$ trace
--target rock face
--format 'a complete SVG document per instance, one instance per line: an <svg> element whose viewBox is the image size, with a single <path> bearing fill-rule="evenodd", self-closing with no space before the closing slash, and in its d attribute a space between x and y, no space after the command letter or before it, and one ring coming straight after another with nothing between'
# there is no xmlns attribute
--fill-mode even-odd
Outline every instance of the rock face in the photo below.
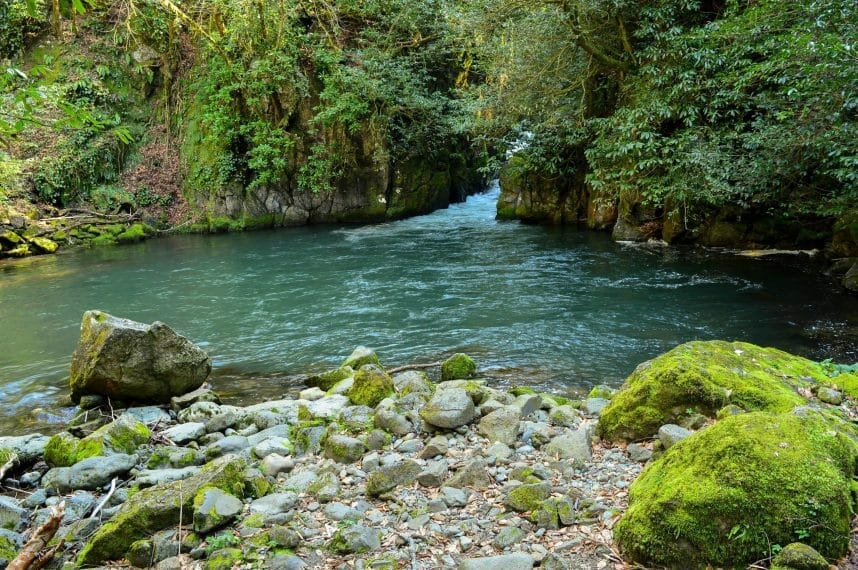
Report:
<svg viewBox="0 0 858 570"><path fill-rule="evenodd" d="M87 311L83 317L78 345L72 357L70 383L73 401L79 401L82 395L95 394L122 400L161 403L168 403L172 397L196 389L204 382L211 370L211 361L204 351L159 321L149 325L115 317L100 311Z"/></svg>
<svg viewBox="0 0 858 570"><path fill-rule="evenodd" d="M420 412L421 417L430 425L442 428L453 429L471 422L474 418L476 413L473 401L464 389L456 388L451 388L437 391L431 400L424 406Z"/></svg>
<svg viewBox="0 0 858 570"><path fill-rule="evenodd" d="M686 343L650 361L641 364L627 379L623 388L603 411L598 424L599 434L606 439L634 441L654 435L661 425L679 422L687 413L700 413L712 417L725 405L736 405L747 411L758 410L785 412L806 402L796 389L815 383L835 383L818 363L774 349L738 342L710 341ZM837 382L847 382L845 376Z"/></svg>
<svg viewBox="0 0 858 570"><path fill-rule="evenodd" d="M647 469L631 486L629 509L614 529L614 536L625 555L648 566L685 567L741 567L768 556L770 544L787 544L798 536L828 559L836 559L847 551L854 505L850 489L858 448L853 440L838 431L840 427L821 413L807 411L802 415L755 412L729 417L677 443Z"/></svg>

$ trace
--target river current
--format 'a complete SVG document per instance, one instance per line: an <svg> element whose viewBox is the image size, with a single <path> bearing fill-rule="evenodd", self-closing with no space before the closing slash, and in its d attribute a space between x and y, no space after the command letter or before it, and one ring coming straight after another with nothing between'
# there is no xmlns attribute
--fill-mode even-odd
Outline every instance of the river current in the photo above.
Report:
<svg viewBox="0 0 858 570"><path fill-rule="evenodd" d="M558 392L580 392L597 383L619 384L637 364L686 341L712 339L743 340L782 349L817 359L851 362L858 360L858 301L840 291L804 261L742 258L725 252L612 243L607 234L576 229L533 226L494 220L497 188L444 210L407 220L371 226L311 227L221 235L175 236L122 247L96 248L0 264L0 435L34 430L58 431L72 410L66 405L68 367L83 311L95 308L143 322L161 320L204 347L214 359L213 384L234 403L278 396L297 387L296 375L336 366L357 344L375 347L386 365L437 360L459 350L473 356L482 370L498 384L533 384Z"/></svg>

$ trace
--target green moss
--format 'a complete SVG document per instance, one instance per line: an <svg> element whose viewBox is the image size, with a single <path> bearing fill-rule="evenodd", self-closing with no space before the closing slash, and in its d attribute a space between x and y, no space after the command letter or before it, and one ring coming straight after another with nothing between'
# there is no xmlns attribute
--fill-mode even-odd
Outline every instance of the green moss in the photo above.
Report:
<svg viewBox="0 0 858 570"><path fill-rule="evenodd" d="M244 496L254 498L260 498L270 493L273 488L266 478L261 472L254 470L250 470L244 481Z"/></svg>
<svg viewBox="0 0 858 570"><path fill-rule="evenodd" d="M7 562L13 560L16 556L18 551L18 547L12 539L5 535L0 534L0 560L6 560Z"/></svg>
<svg viewBox="0 0 858 570"><path fill-rule="evenodd" d="M116 241L115 237L109 234L102 234L92 239L91 244L97 246L109 246L116 245L117 241Z"/></svg>
<svg viewBox="0 0 858 570"><path fill-rule="evenodd" d="M132 243L141 241L145 239L151 231L144 224L136 223L126 230L115 236L119 243Z"/></svg>
<svg viewBox="0 0 858 570"><path fill-rule="evenodd" d="M815 550L811 547L802 543L796 542L787 545L773 558L770 570L828 570L829 566L828 562Z"/></svg>
<svg viewBox="0 0 858 570"><path fill-rule="evenodd" d="M633 560L648 565L675 567L743 567L754 561L767 558L772 544L786 544L800 537L828 558L837 558L848 550L854 503L850 493L850 484L858 455L855 442L839 431L839 425L814 412L806 411L803 415L754 412L729 417L672 446L661 458L649 465L630 488L630 508L614 530L614 536L623 552Z"/></svg>
<svg viewBox="0 0 858 570"><path fill-rule="evenodd" d="M377 365L368 364L361 367L355 375L353 384L346 394L351 401L357 405L365 405L370 407L374 407L384 399L393 395L395 391L393 382L389 375Z"/></svg>
<svg viewBox="0 0 858 570"><path fill-rule="evenodd" d="M511 394L517 397L523 395L536 395L537 391L531 387L527 386L514 386L510 391Z"/></svg>
<svg viewBox="0 0 858 570"><path fill-rule="evenodd" d="M44 454L45 460L48 465L52 467L64 467L73 465L77 460L77 447L80 440L67 432L62 432L51 437L46 446Z"/></svg>
<svg viewBox="0 0 858 570"><path fill-rule="evenodd" d="M328 391L335 385L341 381L354 376L355 372L353 368L349 366L343 366L339 368L325 372L321 374L309 377L307 381L308 385L318 387L323 390Z"/></svg>
<svg viewBox="0 0 858 570"><path fill-rule="evenodd" d="M858 373L851 372L847 373L841 373L823 382L831 386L835 387L848 396L854 399L858 399Z"/></svg>
<svg viewBox="0 0 858 570"><path fill-rule="evenodd" d="M244 486L245 462L235 456L225 456L204 466L199 473L187 479L143 489L130 496L116 515L98 530L80 552L77 559L78 565L93 565L104 561L122 558L133 541L146 538L159 530L177 525L181 511L187 517L192 510L196 491L204 487L215 487L233 495L241 496Z"/></svg>
<svg viewBox="0 0 858 570"><path fill-rule="evenodd" d="M475 375L476 369L476 363L468 355L458 352L443 362L441 369L441 373L442 381L445 381L470 378Z"/></svg>
<svg viewBox="0 0 858 570"><path fill-rule="evenodd" d="M690 410L710 416L726 405L735 404L746 410L787 411L806 402L795 390L814 381L826 381L826 376L817 363L774 349L738 342L709 341L686 343L640 366L629 376L624 385L601 414L598 427L600 436L612 440L636 440L653 435L662 424L676 422Z"/></svg>
<svg viewBox="0 0 858 570"><path fill-rule="evenodd" d="M587 398L601 398L609 400L612 398L616 391L606 386L600 385L592 388L588 394Z"/></svg>
<svg viewBox="0 0 858 570"><path fill-rule="evenodd" d="M263 528L265 525L265 516L261 513L253 513L247 517L242 520L242 525L249 528ZM267 533L263 533L265 540L258 546L264 546L268 539Z"/></svg>
<svg viewBox="0 0 858 570"><path fill-rule="evenodd" d="M232 570L232 568L243 561L244 557L243 550L236 548L225 548L213 552L206 561L204 567L207 570Z"/></svg>
<svg viewBox="0 0 858 570"><path fill-rule="evenodd" d="M507 500L507 505L511 508L519 512L532 511L538 508L540 504L549 497L551 490L550 485L543 483L534 483L532 484L523 484L513 489L508 493Z"/></svg>

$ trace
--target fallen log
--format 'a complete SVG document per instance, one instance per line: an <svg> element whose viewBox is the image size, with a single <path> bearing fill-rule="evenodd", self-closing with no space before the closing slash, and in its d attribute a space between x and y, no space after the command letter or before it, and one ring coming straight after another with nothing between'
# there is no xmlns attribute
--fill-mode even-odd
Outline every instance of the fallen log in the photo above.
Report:
<svg viewBox="0 0 858 570"><path fill-rule="evenodd" d="M37 529L18 554L7 566L7 570L37 570L43 567L53 558L55 554L64 544L64 540L60 540L57 544L49 548L46 547L57 531L59 527L65 512L65 503L61 501L59 505L52 507L49 519Z"/></svg>

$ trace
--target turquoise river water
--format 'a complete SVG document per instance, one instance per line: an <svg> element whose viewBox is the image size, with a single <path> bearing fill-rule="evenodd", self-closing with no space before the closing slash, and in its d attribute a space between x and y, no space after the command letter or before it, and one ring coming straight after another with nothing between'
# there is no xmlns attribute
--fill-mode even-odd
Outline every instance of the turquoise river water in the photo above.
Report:
<svg viewBox="0 0 858 570"><path fill-rule="evenodd" d="M773 346L814 358L848 362L858 361L858 303L798 260L774 262L709 251L612 243L607 234L494 221L496 189L445 210L399 222L360 227L312 227L223 235L175 236L128 246L75 251L0 266L0 434L59 430L71 410L65 402L68 364L76 342L82 312L93 307L143 322L162 320L207 349L214 359L213 384L235 402L278 396L298 386L298 375L335 366L357 345L373 346L387 365L436 360L459 350L471 354L486 374L499 384L534 384L559 392L578 392L598 383L618 384L637 364L688 340L735 339Z"/></svg>

